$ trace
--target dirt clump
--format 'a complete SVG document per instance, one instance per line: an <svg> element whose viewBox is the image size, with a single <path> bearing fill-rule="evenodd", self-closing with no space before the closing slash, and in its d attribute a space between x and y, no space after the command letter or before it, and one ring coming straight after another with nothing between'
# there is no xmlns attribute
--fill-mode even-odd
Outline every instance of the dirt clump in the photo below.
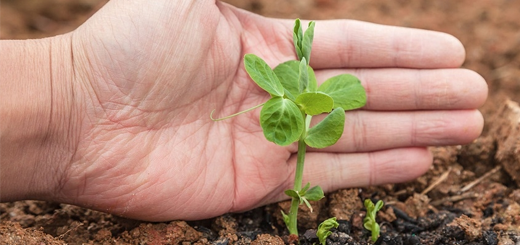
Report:
<svg viewBox="0 0 520 245"><path fill-rule="evenodd" d="M23 229L19 223L15 222L8 222L10 221L0 223L0 235L2 244L11 245L23 244L28 245L38 245L42 244L55 245L65 245L66 243L62 241L61 242L59 238L55 238L52 236L34 228L28 229Z"/></svg>
<svg viewBox="0 0 520 245"><path fill-rule="evenodd" d="M516 181L517 185L520 185L520 110L520 106L515 102L508 99L503 102L503 103L497 112L497 120L494 121L494 125L492 125L490 134L495 137L497 144L496 160L501 164L513 180Z"/></svg>
<svg viewBox="0 0 520 245"><path fill-rule="evenodd" d="M257 239L256 239L250 244L255 245L282 245L286 243L278 236L274 236L267 234L260 234L262 235L258 235Z"/></svg>
<svg viewBox="0 0 520 245"><path fill-rule="evenodd" d="M329 217L335 217L339 220L351 220L351 219L355 212L363 207L363 205L360 201L358 197L358 191L355 189L345 189L334 192L328 196L330 196L329 209Z"/></svg>
<svg viewBox="0 0 520 245"><path fill-rule="evenodd" d="M204 244L205 240L199 241L201 238L201 233L196 230L183 221L175 221L167 224L163 223L153 224L142 224L128 232L123 232L118 243L125 243L132 244L137 241L141 244ZM109 237L107 233L105 238ZM102 240L98 242L104 242Z"/></svg>

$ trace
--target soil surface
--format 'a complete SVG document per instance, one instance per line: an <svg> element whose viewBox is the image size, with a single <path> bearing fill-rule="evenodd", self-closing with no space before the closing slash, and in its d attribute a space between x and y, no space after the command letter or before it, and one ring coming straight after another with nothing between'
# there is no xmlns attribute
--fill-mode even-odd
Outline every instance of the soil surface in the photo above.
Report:
<svg viewBox="0 0 520 245"><path fill-rule="evenodd" d="M368 232L363 229L362 221L366 212L362 203L363 199L382 200L387 204L378 214L377 220L381 225L382 236L375 244L520 244L520 109L517 103L520 99L520 1L498 0L380 1L354 0L226 0L231 4L266 16L282 18L325 19L347 18L386 24L435 30L449 33L460 39L466 47L467 57L464 67L477 71L487 80L490 90L490 99L481 109L485 116L486 126L482 136L469 145L431 148L435 157L433 166L425 175L410 183L340 190L329 194L325 200L313 204L315 213L300 216L301 244L318 243L314 230L322 220L335 215L341 224L328 239L328 244L371 244ZM69 205L37 201L0 203L0 244L237 244L285 244L289 239L280 216L280 210L288 208L288 203L284 202L263 207L240 214L232 214L197 222L176 221L164 223L150 223L124 219L107 214ZM0 39L20 39L48 37L73 30L104 4L107 0L1 0Z"/></svg>

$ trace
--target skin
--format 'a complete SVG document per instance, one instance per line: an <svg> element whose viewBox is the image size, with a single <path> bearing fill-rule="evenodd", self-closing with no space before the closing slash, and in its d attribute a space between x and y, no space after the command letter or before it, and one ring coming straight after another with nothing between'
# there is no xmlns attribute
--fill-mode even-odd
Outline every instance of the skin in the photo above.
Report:
<svg viewBox="0 0 520 245"><path fill-rule="evenodd" d="M273 67L279 63L296 58L292 42L292 20L268 19L216 1L132 1L112 0L83 25L71 33L46 39L19 41L2 41L0 64L0 116L4 120L0 127L0 201L35 199L70 203L131 218L152 221L205 219L229 212L238 212L285 199L284 190L292 188L297 146L281 147L266 141L259 125L259 109L224 121L212 122L209 116L213 109L216 117L226 116L264 102L270 97L252 82L244 71L242 57L247 53L257 54ZM475 72L458 68L466 56L459 40L447 34L345 20L317 21L311 62L319 81L338 74L351 73L359 77L367 91L368 103L362 110L348 112L344 135L336 145L323 149L308 149L303 183L319 185L327 192L342 188L408 181L418 177L430 168L432 157L426 146L465 144L479 136L483 126L482 116L476 109L485 101L487 94L486 82Z"/></svg>

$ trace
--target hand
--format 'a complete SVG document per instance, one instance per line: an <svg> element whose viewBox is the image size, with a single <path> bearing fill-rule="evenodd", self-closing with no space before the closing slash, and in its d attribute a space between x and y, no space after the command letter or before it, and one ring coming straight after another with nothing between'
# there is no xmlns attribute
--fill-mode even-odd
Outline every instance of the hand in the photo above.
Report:
<svg viewBox="0 0 520 245"><path fill-rule="evenodd" d="M266 141L259 125L259 109L218 123L211 121L209 115L215 108L217 117L226 116L264 102L270 97L249 79L243 67L242 57L247 53L257 54L274 67L278 63L296 58L292 44L292 20L278 20L261 17L216 1L124 1L112 0L77 30L63 37L71 42L75 75L73 96L63 96L73 108L70 117L75 145L72 159L64 164L50 199L85 206L131 218L154 221L178 219L201 219L244 210L285 199L284 190L291 188L296 162L296 146L281 147ZM484 101L488 92L484 80L474 72L457 68L464 60L464 49L456 39L446 34L343 20L317 22L311 64L315 68L318 81L343 73L351 73L359 77L367 91L368 103L362 110L348 112L344 135L336 145L322 150L308 149L304 181L331 191L342 188L408 181L428 171L432 158L425 146L462 144L470 142L480 134L483 126L482 115L476 110Z"/></svg>

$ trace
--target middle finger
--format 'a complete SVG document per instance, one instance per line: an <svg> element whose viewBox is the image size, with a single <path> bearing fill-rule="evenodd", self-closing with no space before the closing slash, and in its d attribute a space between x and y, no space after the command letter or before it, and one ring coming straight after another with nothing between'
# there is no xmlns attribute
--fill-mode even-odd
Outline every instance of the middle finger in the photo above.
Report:
<svg viewBox="0 0 520 245"><path fill-rule="evenodd" d="M367 152L395 148L425 146L456 145L469 143L480 135L483 125L483 118L481 114L478 110L421 111L385 112L365 111L361 110L346 113L345 127L342 136L337 143L332 146L322 149L309 149L310 151L333 152ZM325 115L313 117L313 123L321 121Z"/></svg>
<svg viewBox="0 0 520 245"><path fill-rule="evenodd" d="M347 70L343 69L323 70L317 70L316 73L317 80L321 83L333 76L346 73L349 73L359 78L367 93L367 103L364 108L368 110L441 110L464 109L475 109L479 107L484 103L487 96L487 85L484 79L478 74L470 70L464 69L443 69L425 70L407 69L389 68L387 69L365 69Z"/></svg>

